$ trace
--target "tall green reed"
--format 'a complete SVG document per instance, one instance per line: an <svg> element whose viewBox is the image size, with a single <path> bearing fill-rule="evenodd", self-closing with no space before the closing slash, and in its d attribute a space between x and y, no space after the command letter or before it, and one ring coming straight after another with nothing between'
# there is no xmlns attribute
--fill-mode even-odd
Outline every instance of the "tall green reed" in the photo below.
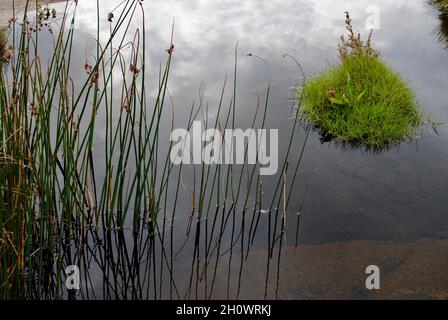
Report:
<svg viewBox="0 0 448 320"><path fill-rule="evenodd" d="M123 277L124 281L150 281L152 271L153 298L161 297L163 273L166 269L170 278L170 297L181 297L174 281L176 250L174 224L180 211L185 211L185 203L181 203L183 164L176 168L169 160L171 144L167 148L160 142L164 116L171 112L171 129L175 128L174 113L168 93L168 84L174 51L173 33L167 47L166 60L160 69L154 102L148 98L146 27L144 20L135 30L131 23L136 17L145 15L142 3L137 0L124 0L106 17L100 16L102 3L97 0L97 37L92 57L85 60L82 80L73 77L77 57L73 55L76 40L77 2L66 2L64 11L57 13L56 23L37 2L28 1L20 22L14 20L9 30L11 50L4 46L7 55L0 66L0 141L0 298L50 299L64 297L64 267L73 263L83 270L87 287L89 263L86 259L90 241L97 244L98 255L93 257L112 279L106 286L114 292L113 297L120 298L118 278ZM189 285L183 297L191 297L193 287L197 298L198 283L205 279L205 297L212 297L219 259L228 254L228 275L230 279L235 243L241 242L239 276L254 240L262 210L267 206L270 220L275 221L274 229L268 232L268 272L275 244L282 242L290 199L304 147L294 152L293 137L298 120L294 120L288 147L272 197L264 201L262 179L257 166L211 165L202 164L196 172L190 190L191 203L185 242L190 238L190 231L195 231ZM208 120L208 108L201 95L199 103L192 105L185 127L190 128L194 120L202 118L206 128L220 129L235 128L237 113L238 46L236 48L230 100L226 109L224 96L228 86L227 78L223 81L216 118L212 124ZM257 104L250 127L264 128L268 113L271 82L269 77L266 95ZM115 249L126 247L125 231L129 221L138 249L129 256L129 252ZM291 153L296 164L289 187L286 179ZM100 121L104 126L104 146L95 142ZM109 35L105 38L99 33L103 18L109 22ZM138 264L143 258L151 261L141 278ZM49 59L43 59L40 52L49 42L52 46ZM253 212L247 238L246 215ZM117 267L125 262L133 268L127 271ZM223 235L230 231L230 244L223 242ZM206 280L213 260L211 281ZM279 211L282 218L279 231L277 225ZM270 73L268 64L261 58L251 55L264 63ZM230 283L227 288L227 297L230 293Z"/></svg>

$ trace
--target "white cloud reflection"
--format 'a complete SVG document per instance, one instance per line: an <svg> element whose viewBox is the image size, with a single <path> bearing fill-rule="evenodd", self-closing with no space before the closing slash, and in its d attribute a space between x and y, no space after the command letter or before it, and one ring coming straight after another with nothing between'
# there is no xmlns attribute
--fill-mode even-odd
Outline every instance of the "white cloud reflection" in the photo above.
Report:
<svg viewBox="0 0 448 320"><path fill-rule="evenodd" d="M188 104L192 101L202 80L207 84L206 88L214 95L218 92L225 74L232 72L234 46L239 40L240 58L250 52L260 55L274 65L274 78L282 77L285 66L281 66L281 55L287 52L299 58L309 75L326 67L328 63L337 61L337 43L340 35L345 32L344 25L344 11L350 11L356 28L367 34L363 27L367 16L366 7L373 5L380 9L381 19L381 29L374 32L374 42L389 62L409 79L413 79L413 86L417 88L427 85L428 81L435 81L433 72L446 78L448 69L440 66L440 59L444 59L443 50L432 33L437 27L437 17L425 0L273 0L269 1L251 0L229 0L221 1L199 0L178 1L171 0L143 1L148 29L148 41L152 66L155 67L166 58L165 50L169 43L172 22L175 18L175 59L173 63L174 75L170 88L172 93L189 91ZM78 17L81 30L95 36L96 28L96 1L88 0L79 0ZM103 38L108 36L107 14L121 1L100 1L100 9ZM253 63L240 62L240 73L251 70L255 78L264 77L262 73L253 70ZM132 20L132 30L142 25L139 17ZM258 82L253 78L251 86Z"/></svg>

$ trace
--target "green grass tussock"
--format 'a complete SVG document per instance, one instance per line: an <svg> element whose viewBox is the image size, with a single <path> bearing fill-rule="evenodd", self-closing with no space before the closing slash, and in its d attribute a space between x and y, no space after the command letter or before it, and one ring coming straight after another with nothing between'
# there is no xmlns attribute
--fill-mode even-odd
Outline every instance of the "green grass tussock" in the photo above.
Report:
<svg viewBox="0 0 448 320"><path fill-rule="evenodd" d="M443 15L448 16L448 0L432 0L431 2L437 5L438 6L440 11Z"/></svg>
<svg viewBox="0 0 448 320"><path fill-rule="evenodd" d="M0 27L0 66L2 65L3 59L4 54L5 56L6 51L7 41L7 37L6 37L4 29Z"/></svg>
<svg viewBox="0 0 448 320"><path fill-rule="evenodd" d="M370 147L379 148L399 142L408 137L412 137L421 122L421 115L418 110L413 92L401 77L379 58L378 52L371 47L370 36L366 44L362 41L359 35L355 35L351 26L351 21L347 13L347 28L351 34L347 42L342 36L339 48L341 59L341 64L333 67L321 74L309 80L303 87L303 95L304 103L301 115L303 119L311 122L324 133L340 141L364 145Z"/></svg>

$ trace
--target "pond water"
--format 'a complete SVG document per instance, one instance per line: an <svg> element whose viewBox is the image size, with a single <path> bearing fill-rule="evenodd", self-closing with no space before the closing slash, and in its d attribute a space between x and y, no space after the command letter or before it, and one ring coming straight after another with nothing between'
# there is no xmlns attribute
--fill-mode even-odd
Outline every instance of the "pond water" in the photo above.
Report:
<svg viewBox="0 0 448 320"><path fill-rule="evenodd" d="M236 127L248 129L258 94L264 97L269 75L265 64L246 55L251 53L266 60L273 75L267 128L279 129L282 142L288 136L293 120L292 88L303 81L296 65L282 55L286 53L298 59L308 77L338 62L337 43L340 35L344 33L344 11L350 11L356 28L367 34L364 24L369 14L366 9L374 4L380 11L380 28L374 31L373 42L385 60L409 82L423 111L437 121L448 122L448 55L444 24L439 18L436 8L424 0L372 1L327 0L219 1L143 1L146 18L150 68L149 84L156 82L159 63L165 61L174 18L174 51L169 88L175 110L175 121L182 128L193 100L198 101L201 87L212 119L216 111L223 82L227 74L230 83L233 76L235 48L237 41L238 73L237 100L239 114ZM317 279L311 268L304 268L297 257L312 249L316 256L312 263L324 262L340 273L348 267L339 263L343 256L362 255L363 249L356 244L365 244L366 249L379 240L387 258L373 252L371 264L378 264L398 254L393 248L415 243L426 237L425 248L432 248L431 243L448 238L448 168L446 161L448 154L448 126L442 125L437 128L437 134L430 128L425 128L418 139L378 153L357 149L347 149L333 142L322 142L317 132L310 133L288 210L291 217L286 224L286 235L282 245L286 251L281 259L266 259L266 234L269 224L263 216L252 250L253 256L243 270L240 257L248 249L239 245L247 240L247 231L225 233L222 252L233 248L233 260L226 254L217 265L215 289L212 296L204 278L195 277L202 272L196 270L194 247L190 243L176 260L177 266L174 275L178 289L187 288L180 297L236 297L240 288L246 298L263 298L265 283L269 284L268 297L294 298L301 297L326 298L325 287L314 289L313 295L307 295L307 290L332 279L332 273L315 284L309 284L306 273L298 277L296 273L308 270L310 279ZM96 1L79 1L74 65L82 66L93 47L96 34ZM140 291L150 290L150 295L131 293L127 297L176 298L164 261L159 256L153 266L153 284L141 286ZM94 274L92 286L98 297L115 297L103 287L105 276L93 262L90 274ZM100 8L102 33L107 37L109 26L106 16L120 1L103 1ZM176 234L181 245L188 219L188 205L175 224L182 230ZM300 253L295 250L296 214L303 203L298 240ZM295 134L295 146L303 145L306 134L305 128L300 127ZM367 294L361 282L351 297L364 298ZM194 174L193 167L186 170L184 182L188 187ZM159 245L154 245L154 255L163 255ZM94 144L104 143L100 130ZM167 139L169 130L161 130L161 139ZM356 264L358 274L365 275L361 264ZM125 236L131 244L125 245L132 251L132 236ZM280 144L280 154L284 153L288 144ZM136 28L142 23L136 18L131 27ZM297 161L299 154L296 147L292 158ZM101 172L101 158L98 154L97 167ZM431 255L425 255L426 262L433 263ZM186 191L183 201L188 204L189 196ZM242 226L239 216L233 225ZM62 11L63 4L51 5ZM159 275L160 268L165 268L164 276ZM266 270L271 270L270 278L266 279ZM144 281L132 278L129 283ZM437 272L448 271L446 265ZM271 190L268 179L266 194ZM277 262L282 266L277 275ZM239 242L234 248L230 246L232 242ZM448 290L445 280L442 290ZM210 262L215 263L216 257L211 257Z"/></svg>

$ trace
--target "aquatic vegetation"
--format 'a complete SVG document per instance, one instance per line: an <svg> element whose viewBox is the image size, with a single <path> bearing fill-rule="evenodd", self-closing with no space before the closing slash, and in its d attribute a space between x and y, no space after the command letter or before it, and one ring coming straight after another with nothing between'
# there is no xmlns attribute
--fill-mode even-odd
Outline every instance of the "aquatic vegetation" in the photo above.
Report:
<svg viewBox="0 0 448 320"><path fill-rule="evenodd" d="M340 64L309 80L299 92L304 92L304 104L301 115L302 119L308 121L321 130L322 134L328 135L340 141L363 145L370 147L379 148L400 142L405 138L412 138L421 121L421 116L418 110L413 93L404 80L379 58L379 53L372 47L371 40L372 32L365 43L353 30L350 17L347 12L346 25L349 35L347 40L342 36L339 45Z"/></svg>
<svg viewBox="0 0 448 320"><path fill-rule="evenodd" d="M145 23L134 29L131 25L136 16L145 14L140 0L126 0L106 16L97 16L98 29L102 18L108 25L109 37L100 37L100 31L88 59L73 54L77 42L75 25L77 2L67 1L63 13L46 9L33 15L31 7L26 9L21 23L13 21L10 31L11 50L7 51L8 60L0 74L0 298L47 299L73 297L73 292L64 287L65 267L76 264L81 270L86 291L91 285L89 271L95 263L104 273L104 296L111 298L156 298L162 296L162 279L169 274L169 297L191 296L192 282L201 282L202 270L215 269L213 279L206 284L206 296L211 295L218 262L221 256L229 254L231 262L236 242L240 243L240 273L259 226L262 209L268 209L269 231L264 236L268 238L267 271L274 256L274 248L282 244L287 213L293 200L290 196L301 159L292 156L303 153L304 145L297 148L293 142L298 117L291 123L289 143L286 153L280 161L278 174L271 179L273 193L265 196L259 165L202 164L195 169L193 179L184 185L182 176L185 169L183 165L176 166L168 159L172 146L161 143L163 130L174 130L174 109L168 93L168 84L175 47L172 37L167 44L166 59L159 69L154 98L149 95L146 28ZM199 103L193 103L188 115L188 121L178 127L190 129L195 120L201 120L208 129L234 128L238 112L236 96L238 61L235 49L235 63L229 102L224 100L227 90L227 78L223 83L215 122L207 118L208 108L201 95ZM174 280L177 254L184 249L184 242L179 247L174 231L175 221L181 217L187 220L186 231L187 239L194 241L190 282L186 294L179 293ZM269 106L270 78L265 96L259 99L248 127L264 129ZM49 56L41 56L42 46L53 46ZM74 76L73 68L83 66L82 77ZM222 236L230 233L230 244L223 242ZM96 140L99 129L104 135L100 143ZM140 270L143 261L148 269ZM227 275L232 273L230 261ZM269 290L266 279L265 296ZM265 61L254 55L253 60ZM135 250L127 252L132 244ZM57 23L51 22L57 15Z"/></svg>
<svg viewBox="0 0 448 320"><path fill-rule="evenodd" d="M8 42L7 41L7 37L3 28L0 28L0 66L4 63L6 62L7 58L6 56L7 52L7 46Z"/></svg>
<svg viewBox="0 0 448 320"><path fill-rule="evenodd" d="M7 38L5 34L5 32L3 28L0 28L0 53L3 55L4 52L6 47L7 42Z"/></svg>
<svg viewBox="0 0 448 320"><path fill-rule="evenodd" d="M443 16L448 17L448 0L431 0L431 4L432 3L436 5L437 5L442 15L445 15Z"/></svg>
<svg viewBox="0 0 448 320"><path fill-rule="evenodd" d="M448 48L448 1L444 0L433 0L429 2L436 7L439 11L439 16L440 24L437 31L436 32L440 41L444 44L445 48Z"/></svg>

